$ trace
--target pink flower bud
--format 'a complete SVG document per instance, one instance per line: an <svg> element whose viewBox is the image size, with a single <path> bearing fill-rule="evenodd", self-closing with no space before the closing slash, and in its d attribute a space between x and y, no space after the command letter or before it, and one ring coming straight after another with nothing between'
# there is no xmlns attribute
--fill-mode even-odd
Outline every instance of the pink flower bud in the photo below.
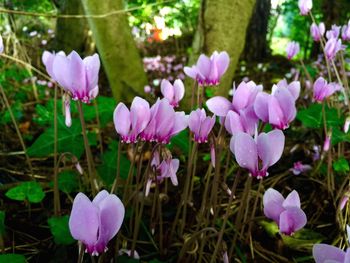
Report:
<svg viewBox="0 0 350 263"><path fill-rule="evenodd" d="M70 106L70 98L67 94L64 104L65 104L65 123L67 127L71 127L72 122Z"/></svg>
<svg viewBox="0 0 350 263"><path fill-rule="evenodd" d="M286 49L287 57L290 60L296 55L298 54L300 50L300 46L298 42L291 41L293 42L289 42Z"/></svg>
<svg viewBox="0 0 350 263"><path fill-rule="evenodd" d="M331 133L330 133L326 136L323 147L323 151L326 152L330 149L331 139Z"/></svg>
<svg viewBox="0 0 350 263"><path fill-rule="evenodd" d="M312 8L313 2L312 4L312 0L299 0L298 5L300 10L300 14L304 16L305 15L307 15Z"/></svg>
<svg viewBox="0 0 350 263"><path fill-rule="evenodd" d="M78 172L82 175L83 174L83 170L79 162L78 161L75 165L76 168Z"/></svg>
<svg viewBox="0 0 350 263"><path fill-rule="evenodd" d="M342 197L342 198L339 205L339 209L342 210L343 210L349 199L349 197L347 196L346 196Z"/></svg>

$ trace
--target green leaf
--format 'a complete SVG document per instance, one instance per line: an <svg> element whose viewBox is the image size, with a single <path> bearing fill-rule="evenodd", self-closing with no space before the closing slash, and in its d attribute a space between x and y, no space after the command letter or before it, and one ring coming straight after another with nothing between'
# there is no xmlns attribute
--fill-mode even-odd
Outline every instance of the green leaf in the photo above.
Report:
<svg viewBox="0 0 350 263"><path fill-rule="evenodd" d="M291 248L295 250L299 250L304 251L305 249L309 249L311 250L314 244L320 242L326 238L321 234L310 229L303 228L295 233L293 236L290 236L282 235L282 238L284 242L284 244Z"/></svg>
<svg viewBox="0 0 350 263"><path fill-rule="evenodd" d="M67 245L74 243L75 241L72 236L70 232L68 224L69 220L69 218L66 214L66 216L58 217L52 217L48 219L48 224L50 228L51 232L54 237L54 241L56 244Z"/></svg>
<svg viewBox="0 0 350 263"><path fill-rule="evenodd" d="M304 126L308 128L320 128L322 123L322 105L320 104L312 104L312 105L305 109L299 110L298 114L297 115L297 119L301 121L303 125Z"/></svg>
<svg viewBox="0 0 350 263"><path fill-rule="evenodd" d="M98 96L96 99L98 113L101 126L101 127L105 127L107 123L112 121L113 119L113 113L116 106L116 102L114 98L101 96ZM86 121L91 121L96 122L96 108L94 104L92 104L96 102L94 102L90 104L83 104L84 117Z"/></svg>
<svg viewBox="0 0 350 263"><path fill-rule="evenodd" d="M350 169L348 161L343 157L341 157L341 158L334 162L333 164L333 168L336 172L341 173L345 173L350 171Z"/></svg>
<svg viewBox="0 0 350 263"><path fill-rule="evenodd" d="M64 171L58 174L58 182L59 190L60 190L66 193L70 193L76 191L79 187L79 181L77 173L73 171Z"/></svg>
<svg viewBox="0 0 350 263"><path fill-rule="evenodd" d="M189 151L189 134L187 129L185 130L184 130L177 135L172 138L169 147L168 145L169 149L173 149L174 147L178 147L182 152L183 154L187 155Z"/></svg>
<svg viewBox="0 0 350 263"><path fill-rule="evenodd" d="M0 263L25 263L26 261L25 257L23 255L17 254L4 254L0 255Z"/></svg>
<svg viewBox="0 0 350 263"><path fill-rule="evenodd" d="M5 232L5 211L0 211L0 236L3 236Z"/></svg>
<svg viewBox="0 0 350 263"><path fill-rule="evenodd" d="M13 200L22 201L27 200L31 203L38 203L42 201L45 196L45 194L42 189L40 184L36 182L30 181L32 182L25 182L7 191L5 195L9 198Z"/></svg>
<svg viewBox="0 0 350 263"><path fill-rule="evenodd" d="M114 141L113 142L109 144L109 150L106 152L101 156L102 164L97 167L98 172L100 176L106 184L111 185L113 182L115 178L117 170L117 160L118 142ZM123 154L121 152L120 159L120 173L119 173L121 178L126 179L129 172L130 166L130 162L128 158Z"/></svg>

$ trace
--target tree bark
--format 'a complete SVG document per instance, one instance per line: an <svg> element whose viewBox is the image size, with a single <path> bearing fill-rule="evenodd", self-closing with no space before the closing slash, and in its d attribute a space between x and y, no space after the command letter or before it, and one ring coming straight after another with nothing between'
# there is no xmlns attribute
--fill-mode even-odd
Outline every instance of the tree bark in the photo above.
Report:
<svg viewBox="0 0 350 263"><path fill-rule="evenodd" d="M85 18L62 18L58 17L56 24L56 36L54 46L55 51L62 50L69 54L73 49L79 53L83 53L86 49L86 45L88 37L88 24ZM57 0L56 3L60 14L65 14L74 15L83 14L84 10L80 0Z"/></svg>
<svg viewBox="0 0 350 263"><path fill-rule="evenodd" d="M220 86L216 88L215 94L226 96L232 87L232 83L238 61L244 47L246 32L254 6L256 0L202 0L198 24L198 28L193 41L193 52L189 61L189 65L193 65L196 61L201 53L209 55L214 51L227 51L230 56L230 65L227 71L224 75L221 80ZM190 97L192 85L188 82L186 86L188 90L186 94Z"/></svg>
<svg viewBox="0 0 350 263"><path fill-rule="evenodd" d="M147 79L142 64L140 55L137 49L128 24L126 13L116 13L118 14L109 15L102 18L88 17L88 21L93 34L93 37L100 55L104 68L106 72L113 95L118 100L124 100L129 101L137 94L142 93L145 85L147 85ZM81 0L85 11L85 15L92 15L107 14L119 10L123 10L122 0Z"/></svg>
<svg viewBox="0 0 350 263"><path fill-rule="evenodd" d="M269 48L267 40L268 24L270 15L271 7L271 0L256 0L256 2L253 14L250 20L249 26L247 32L245 44L244 54L244 58L248 61L261 61L267 57L269 53Z"/></svg>

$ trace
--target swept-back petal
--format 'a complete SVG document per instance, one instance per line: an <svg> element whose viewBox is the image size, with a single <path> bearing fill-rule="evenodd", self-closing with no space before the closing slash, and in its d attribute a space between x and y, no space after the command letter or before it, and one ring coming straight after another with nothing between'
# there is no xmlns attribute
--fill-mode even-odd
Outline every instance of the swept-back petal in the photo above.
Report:
<svg viewBox="0 0 350 263"><path fill-rule="evenodd" d="M175 81L173 86L174 88L174 96L175 100L177 103L184 97L185 89L184 85L182 81L183 80L178 79L176 80Z"/></svg>
<svg viewBox="0 0 350 263"><path fill-rule="evenodd" d="M288 208L280 214L279 223L279 228L281 233L288 235L290 235L299 230L305 226L307 222L307 219L305 213L300 208L294 207L290 207L292 208Z"/></svg>
<svg viewBox="0 0 350 263"><path fill-rule="evenodd" d="M53 74L55 77L55 79L64 89L73 93L74 92L69 85L70 81L69 82L70 74L69 61L67 57L62 55L56 55L56 56L53 62L52 69Z"/></svg>
<svg viewBox="0 0 350 263"><path fill-rule="evenodd" d="M126 136L129 134L131 123L130 118L130 114L129 110L125 105L124 103L119 103L116 108L113 116L115 128L118 134L119 134L122 136Z"/></svg>
<svg viewBox="0 0 350 263"><path fill-rule="evenodd" d="M207 100L206 104L209 110L213 113L218 116L223 117L227 115L228 111L233 109L232 106L231 102L225 98L220 96L217 96Z"/></svg>
<svg viewBox="0 0 350 263"><path fill-rule="evenodd" d="M78 193L74 200L72 209L71 214L69 220L69 228L72 235L74 239L82 241L87 247L94 246L98 238L99 224L99 214L98 207L92 203L86 195L82 193Z"/></svg>
<svg viewBox="0 0 350 263"><path fill-rule="evenodd" d="M284 117L285 121L290 122L295 119L296 114L295 99L291 93L288 89L281 88L277 88L275 93L274 95L278 101L279 105L282 110Z"/></svg>
<svg viewBox="0 0 350 263"><path fill-rule="evenodd" d="M271 95L268 100L268 117L269 115L268 122L272 125L280 129L284 129L288 123L286 123L284 114L278 101L275 96L273 96Z"/></svg>
<svg viewBox="0 0 350 263"><path fill-rule="evenodd" d="M132 133L136 136L145 129L147 125L149 122L151 116L149 103L144 99L140 97L136 96L133 100L132 104L130 108L130 116L132 128Z"/></svg>
<svg viewBox="0 0 350 263"><path fill-rule="evenodd" d="M174 97L174 90L173 86L167 79L163 79L161 83L161 92L164 98L168 99L169 103L171 103L173 101Z"/></svg>
<svg viewBox="0 0 350 263"><path fill-rule="evenodd" d="M244 128L241 122L241 119L239 115L235 112L231 110L227 113L227 114L224 125L225 125L226 130L232 135L237 132L244 132Z"/></svg>
<svg viewBox="0 0 350 263"><path fill-rule="evenodd" d="M233 148L234 146L234 150L235 158L238 164L242 167L247 169L251 172L253 176L257 174L258 168L258 158L257 147L256 143L252 137L246 133L238 132L235 136L234 143Z"/></svg>
<svg viewBox="0 0 350 263"><path fill-rule="evenodd" d="M276 190L272 188L269 188L264 194L263 198L264 212L265 216L270 219L274 220L278 225L279 221L279 217L280 215L284 210L284 209L282 205L284 201L284 199L282 195Z"/></svg>
<svg viewBox="0 0 350 263"><path fill-rule="evenodd" d="M344 263L345 256L345 252L338 248L330 245L324 244L315 244L313 247L313 256L315 260L316 263L321 263L332 262L336 263L334 262Z"/></svg>
<svg viewBox="0 0 350 263"><path fill-rule="evenodd" d="M230 62L230 58L227 52L226 51L222 51L224 52L220 52L217 56L216 61L217 70L219 78L225 73L228 67Z"/></svg>
<svg viewBox="0 0 350 263"><path fill-rule="evenodd" d="M100 66L100 62L99 55L97 54L92 55L94 56L88 56L82 60L85 67L87 84L88 89L90 90L96 87L98 83L99 72Z"/></svg>
<svg viewBox="0 0 350 263"><path fill-rule="evenodd" d="M88 95L89 91L87 90L86 89L86 80L87 82L85 67L83 61L77 52L73 51L69 54L69 61L68 65L69 69L69 74L70 75L66 76L69 87L71 90L73 94L73 96L77 96L79 99L83 99L84 97Z"/></svg>
<svg viewBox="0 0 350 263"><path fill-rule="evenodd" d="M209 58L205 55L203 54L202 53L198 59L196 66L199 73L206 78L209 76L211 68L211 62Z"/></svg>
<svg viewBox="0 0 350 263"><path fill-rule="evenodd" d="M270 95L264 92L259 92L261 93L257 94L254 104L254 110L257 117L261 120L266 123L269 121L269 116L268 103Z"/></svg>
<svg viewBox="0 0 350 263"><path fill-rule="evenodd" d="M287 209L289 207L295 207L300 208L300 198L296 190L294 190L288 195L283 203L283 207Z"/></svg>
<svg viewBox="0 0 350 263"><path fill-rule="evenodd" d="M100 205L98 204L102 202L100 201L103 201L108 195L109 197L109 195L108 191L104 190L103 190L99 192L94 198L92 202L93 204L98 205Z"/></svg>

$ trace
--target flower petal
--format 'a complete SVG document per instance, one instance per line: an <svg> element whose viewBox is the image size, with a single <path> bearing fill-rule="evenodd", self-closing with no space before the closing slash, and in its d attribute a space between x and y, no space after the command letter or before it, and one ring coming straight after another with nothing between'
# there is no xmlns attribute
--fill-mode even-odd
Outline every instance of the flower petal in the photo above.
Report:
<svg viewBox="0 0 350 263"><path fill-rule="evenodd" d="M286 209L289 207L295 207L300 208L300 198L297 192L297 191L294 190L288 195L283 203L283 207Z"/></svg>
<svg viewBox="0 0 350 263"><path fill-rule="evenodd" d="M116 108L113 116L115 128L118 134L119 134L122 136L126 136L129 134L131 122L130 119L130 113L128 109L125 105L124 103L119 103Z"/></svg>
<svg viewBox="0 0 350 263"><path fill-rule="evenodd" d="M272 96L264 92L259 92L261 93L257 94L254 104L254 110L259 119L266 123L269 121L269 116L268 105L269 97Z"/></svg>
<svg viewBox="0 0 350 263"><path fill-rule="evenodd" d="M292 207L287 209L280 214L279 223L279 228L281 233L288 235L290 235L299 230L305 226L307 222L307 219L305 213L300 208Z"/></svg>
<svg viewBox="0 0 350 263"><path fill-rule="evenodd" d="M234 141L234 145L232 145L232 139L230 144L231 152L233 147L234 149L235 159L240 166L249 170L253 175L253 177L256 173L258 169L258 159L257 146L253 138L249 135L245 133L239 132L233 137L235 137Z"/></svg>
<svg viewBox="0 0 350 263"><path fill-rule="evenodd" d="M316 263L325 263L326 261L331 262L335 262L344 263L345 256L345 252L338 248L330 245L324 244L315 244L313 247L313 256L315 260Z"/></svg>
<svg viewBox="0 0 350 263"><path fill-rule="evenodd" d="M264 194L263 198L264 212L265 216L270 219L274 220L278 225L279 221L279 217L280 215L284 210L284 209L282 205L284 201L283 197L279 192L272 188L269 188Z"/></svg>
<svg viewBox="0 0 350 263"><path fill-rule="evenodd" d="M218 116L223 117L227 115L228 111L232 109L232 105L230 101L225 98L220 96L217 96L207 100L206 104L209 110L213 113Z"/></svg>

